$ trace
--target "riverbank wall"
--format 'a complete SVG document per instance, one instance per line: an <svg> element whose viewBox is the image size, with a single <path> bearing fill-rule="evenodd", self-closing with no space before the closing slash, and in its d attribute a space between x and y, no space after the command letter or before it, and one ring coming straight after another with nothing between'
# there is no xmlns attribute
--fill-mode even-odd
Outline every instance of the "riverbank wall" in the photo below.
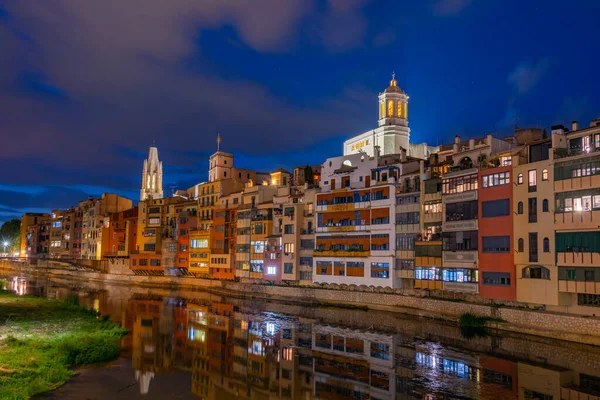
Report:
<svg viewBox="0 0 600 400"><path fill-rule="evenodd" d="M484 317L491 317L500 322L487 322L488 327L505 331L539 336L573 342L600 346L600 318L593 316L578 316L546 311L527 309L505 304L476 304L460 299L444 299L412 294L409 290L398 293L385 293L390 290L374 288L325 288L316 286L304 287L261 284L181 277L161 276L143 276L133 275L127 266L116 263L112 265L107 273L79 269L53 261L44 261L35 266L23 262L0 260L0 271L20 274L46 275L73 281L87 281L98 282L100 288L102 283L132 286L163 287L171 289L182 289L207 291L229 297L255 298L311 306L327 306L381 310L448 321L457 322L462 314L469 313Z"/></svg>

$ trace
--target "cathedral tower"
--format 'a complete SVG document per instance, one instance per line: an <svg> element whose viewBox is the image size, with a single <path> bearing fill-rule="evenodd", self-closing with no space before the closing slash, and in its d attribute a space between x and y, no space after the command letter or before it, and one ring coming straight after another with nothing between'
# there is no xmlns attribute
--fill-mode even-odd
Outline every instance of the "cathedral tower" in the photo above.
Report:
<svg viewBox="0 0 600 400"><path fill-rule="evenodd" d="M393 152L395 153L399 152L399 148L409 149L410 130L408 127L408 97L404 91L398 86L395 78L395 74L392 74L392 79L389 86L384 92L379 94L379 116L378 127L391 127L387 130L393 130L396 137Z"/></svg>
<svg viewBox="0 0 600 400"><path fill-rule="evenodd" d="M163 198L162 177L162 162L159 161L158 156L158 151L156 147L150 147L148 157L145 161L144 159L142 174L142 187L140 191L140 202L149 198L159 199Z"/></svg>

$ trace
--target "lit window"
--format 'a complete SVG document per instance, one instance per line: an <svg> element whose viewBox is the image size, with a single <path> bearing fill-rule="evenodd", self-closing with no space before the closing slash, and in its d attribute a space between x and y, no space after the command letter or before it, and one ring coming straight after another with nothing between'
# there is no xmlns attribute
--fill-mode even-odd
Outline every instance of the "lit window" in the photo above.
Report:
<svg viewBox="0 0 600 400"><path fill-rule="evenodd" d="M190 241L190 248L208 248L208 239L195 239Z"/></svg>
<svg viewBox="0 0 600 400"><path fill-rule="evenodd" d="M397 105L397 115L398 117L402 117L403 113L402 110L403 104L400 102L398 102Z"/></svg>
<svg viewBox="0 0 600 400"><path fill-rule="evenodd" d="M381 103L380 110L380 118L385 118L385 107L384 103Z"/></svg>
<svg viewBox="0 0 600 400"><path fill-rule="evenodd" d="M544 181L548 181L548 170L546 169L545 168L542 172L542 180Z"/></svg>
<svg viewBox="0 0 600 400"><path fill-rule="evenodd" d="M517 183L519 184L523 184L523 174L522 173L518 174L518 176Z"/></svg>
<svg viewBox="0 0 600 400"><path fill-rule="evenodd" d="M277 273L277 268L274 266L268 266L267 269L267 275L276 275Z"/></svg>
<svg viewBox="0 0 600 400"><path fill-rule="evenodd" d="M535 170L529 170L528 173L528 185L529 187L533 187L537 185L537 171Z"/></svg>
<svg viewBox="0 0 600 400"><path fill-rule="evenodd" d="M394 104L392 100L389 100L388 103L388 117L392 117L394 114Z"/></svg>

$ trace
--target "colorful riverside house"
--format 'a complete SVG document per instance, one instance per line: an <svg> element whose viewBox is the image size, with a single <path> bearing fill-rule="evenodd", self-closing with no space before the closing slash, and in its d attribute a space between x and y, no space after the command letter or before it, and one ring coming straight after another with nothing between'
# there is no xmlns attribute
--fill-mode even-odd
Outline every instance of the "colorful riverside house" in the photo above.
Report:
<svg viewBox="0 0 600 400"><path fill-rule="evenodd" d="M478 203L479 215L478 225L479 231L479 268L480 272L479 289L480 296L488 298L507 300L516 300L516 280L514 263L513 234L513 216L512 212L513 196L512 163L511 151L498 155L480 164L479 179L478 185L479 189Z"/></svg>
<svg viewBox="0 0 600 400"><path fill-rule="evenodd" d="M218 279L231 280L235 279L235 256L237 208L242 197L241 193L233 193L220 199L220 208L215 209L215 216L213 220L214 228L214 233L211 246L210 261L211 276Z"/></svg>
<svg viewBox="0 0 600 400"><path fill-rule="evenodd" d="M235 261L236 265L235 276L239 278L245 278L262 279L264 268L264 249L266 236L271 235L265 229L272 229L273 208L272 203L273 196L277 193L277 187L270 185L254 185L253 182L248 182L243 192L237 212L237 221L236 250ZM277 271L273 276L279 275Z"/></svg>
<svg viewBox="0 0 600 400"><path fill-rule="evenodd" d="M505 141L489 135L480 139L471 139L467 142L461 142L460 137L456 136L451 157L453 165L442 178L442 190L443 218L442 223L443 237L442 244L443 250L442 259L443 267L441 271L433 270L426 278L433 280L442 280L442 290L478 293L480 280L479 243L479 173L478 166L487 161L491 157L507 152L514 146L512 141Z"/></svg>
<svg viewBox="0 0 600 400"><path fill-rule="evenodd" d="M182 275L187 275L189 272L189 257L190 235L190 231L197 229L199 224L197 211L195 208L196 203L194 201L194 205L190 205L187 209L179 212L177 223L177 251L178 251L176 263L177 268Z"/></svg>
<svg viewBox="0 0 600 400"><path fill-rule="evenodd" d="M396 235L395 223L396 184L401 174L400 167L391 165L385 166L379 164L379 154L371 158L361 153L327 159L322 169L322 193L316 194L317 208L317 221L315 242L313 283L324 283L348 284L387 287L400 287L400 281L395 272L395 251L394 246Z"/></svg>
<svg viewBox="0 0 600 400"><path fill-rule="evenodd" d="M402 287L406 288L421 287L413 281L415 268L416 254L422 252L423 249L429 250L429 243L419 242L423 228L422 222L423 211L421 206L422 192L422 184L421 179L423 175L424 160L412 159L401 161L402 175L396 188L395 210L396 238L396 266L397 273L402 281ZM427 267L427 264L416 264L422 267ZM423 280L418 283L428 283Z"/></svg>
<svg viewBox="0 0 600 400"><path fill-rule="evenodd" d="M137 236L136 249L130 251L130 267L136 274L155 275L164 275L165 268L164 261L169 262L168 269L174 268L174 264L177 253L177 224L178 208L185 199L180 197L169 197L162 199L149 199L139 202L138 211ZM163 250L168 253L163 259Z"/></svg>
<svg viewBox="0 0 600 400"><path fill-rule="evenodd" d="M558 292L559 305L568 307L569 312L597 314L600 304L600 119L595 119L588 127L580 129L577 122L573 122L571 133L560 127L552 127L552 147L554 151L554 204L548 205L554 209L554 215L556 264L558 269ZM542 241L542 252L547 244Z"/></svg>
<svg viewBox="0 0 600 400"><path fill-rule="evenodd" d="M196 228L191 228L189 232L189 272L195 276L200 277L210 277L210 255L211 251L210 246L212 234L212 228L205 229L200 227Z"/></svg>
<svg viewBox="0 0 600 400"><path fill-rule="evenodd" d="M119 257L127 257L132 249L135 249L137 228L138 210L138 206L133 208L116 213L112 213L108 216L104 218L104 226L102 230L101 240L102 246L102 258Z"/></svg>
<svg viewBox="0 0 600 400"><path fill-rule="evenodd" d="M512 158L512 172L513 200L511 209L514 231L512 243L514 258L517 301L551 306L559 304L558 283L558 276L554 251L554 215L553 200L554 196L552 151L550 139L541 139L541 132L536 137L532 137L530 142L521 148Z"/></svg>
<svg viewBox="0 0 600 400"><path fill-rule="evenodd" d="M400 272L403 279L410 279L403 287L413 288L411 281L414 278L414 288L429 289L442 289L442 281L426 279L432 276L438 276L443 265L442 260L442 183L441 176L447 172L452 163L445 161L439 161L445 157L443 152L451 155L451 146L449 150L443 147L441 152L430 156L428 168L422 174L425 180L421 186L421 232L416 241L402 240L397 235L397 255L402 254L402 259L398 257ZM414 259L406 258L414 248Z"/></svg>

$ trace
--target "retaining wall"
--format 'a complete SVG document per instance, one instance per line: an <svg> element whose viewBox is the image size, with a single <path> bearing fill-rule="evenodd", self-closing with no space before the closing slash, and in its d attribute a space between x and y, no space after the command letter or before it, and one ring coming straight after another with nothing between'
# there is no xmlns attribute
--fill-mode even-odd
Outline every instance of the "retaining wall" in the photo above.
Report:
<svg viewBox="0 0 600 400"><path fill-rule="evenodd" d="M60 268L50 263L45 266L32 267L25 264L1 260L0 268L27 273L41 273L68 278L133 286L147 286L177 289L206 290L231 296L251 297L313 305L340 305L362 307L452 321L457 321L463 313L471 313L481 316L500 318L505 322L488 322L489 326L498 329L600 346L600 318L595 317L577 316L541 311L476 304L460 301L453 301L399 294L380 293L377 288L369 291L357 291L325 289L318 287L299 287L251 284L237 282L179 277L169 277L139 276L128 273L102 273Z"/></svg>

